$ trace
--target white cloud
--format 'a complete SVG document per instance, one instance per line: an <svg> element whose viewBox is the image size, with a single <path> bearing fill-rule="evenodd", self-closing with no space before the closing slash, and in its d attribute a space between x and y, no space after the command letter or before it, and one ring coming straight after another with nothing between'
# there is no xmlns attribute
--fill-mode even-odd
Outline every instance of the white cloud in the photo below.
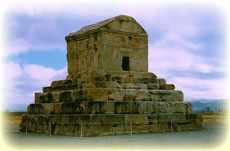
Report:
<svg viewBox="0 0 230 151"><path fill-rule="evenodd" d="M167 35L163 36L160 40L156 41L155 43L149 44L149 70L157 73L163 76L167 76L168 71L171 70L176 70L194 72L206 73L219 72L224 72L226 68L221 61L220 61L215 58L214 59L209 57L202 56L198 53L205 50L201 50L202 46L202 43L194 43L185 39L187 39L187 37L181 37L181 35L178 35L174 33L173 34L169 33L169 35Z"/></svg>
<svg viewBox="0 0 230 151"><path fill-rule="evenodd" d="M183 91L186 98L202 98L211 99L215 98L222 99L230 98L229 91L226 84L227 83L227 79L201 79L190 77L174 77L170 79L170 83L171 82L176 84L176 89L184 90Z"/></svg>
<svg viewBox="0 0 230 151"><path fill-rule="evenodd" d="M6 48L5 56L16 55L19 53L34 50L47 50L56 48L65 49L65 41L61 39L70 32L74 31L68 31L64 33L59 32L65 27L59 27L60 21L56 18L68 18L72 21L73 27L77 26L73 18L77 16L77 17L89 20L88 24L95 23L89 21L96 17L98 21L111 17L122 14L133 16L138 22L146 28L147 32L156 31L160 32L162 35L166 34L172 39L179 41L192 50L196 50L201 48L201 46L191 42L188 40L182 38L187 37L194 37L200 34L202 28L212 30L216 28L209 28L214 26L211 25L217 22L208 22L209 26L202 27L201 21L217 10L209 6L204 7L202 4L177 5L173 5L169 3L154 3L145 1L139 2L125 2L121 1L117 2L103 2L85 1L71 2L67 3L62 1L48 2L43 3L39 1L34 2L20 3L15 3L8 6L8 13L17 16L28 16L32 19L36 19L36 23L32 23L25 32L26 37L14 39L7 39ZM12 29L16 28L19 23L12 21L6 24L12 26ZM58 36L63 36L58 40L53 38ZM53 36L50 37L43 32L52 34ZM43 34L36 34L38 30ZM52 38L48 41L43 39L47 38ZM41 40L36 41L37 38ZM67 23L71 25L71 22ZM41 36L43 37L36 37Z"/></svg>
<svg viewBox="0 0 230 151"><path fill-rule="evenodd" d="M33 64L31 65L26 65L23 67L23 71L27 74L32 78L35 80L44 81L49 81L53 79L53 78L57 76L62 75L66 72L66 67L60 70L55 70L51 68L47 68L40 65L37 65Z"/></svg>
<svg viewBox="0 0 230 151"><path fill-rule="evenodd" d="M21 68L19 64L12 62L10 62L6 64L3 66L3 71L5 71L4 74L4 76L10 79L12 79L16 77L20 77L18 76L22 75L22 73Z"/></svg>
<svg viewBox="0 0 230 151"><path fill-rule="evenodd" d="M42 91L42 87L49 86L53 80L64 80L67 74L67 69L66 67L62 69L58 70L53 69L51 68L47 68L40 65L27 65L21 66L18 64L13 62L3 63L3 68L6 74L4 75L3 76L3 88L2 92L4 100L3 104L4 103L8 104L12 103L19 104L27 103L25 104L33 103L34 101L34 93Z"/></svg>
<svg viewBox="0 0 230 151"><path fill-rule="evenodd" d="M183 48L186 49L194 51L196 50L200 50L202 48L201 44L192 42L186 39L188 37L183 35L180 35L180 33L170 32L169 32L163 36L162 39L157 40L154 44L154 47L161 48L163 45L163 47L167 47L168 45L168 48L175 47L178 45Z"/></svg>
<svg viewBox="0 0 230 151"><path fill-rule="evenodd" d="M202 50L198 50L203 46L199 43L193 43L185 39L188 37L182 37L175 34L171 34L169 35L165 35L162 39L155 42L149 45L149 70L157 75L162 78L166 78L168 83L172 83L175 84L176 88L182 90L184 93L186 98L229 98L228 92L226 86L227 79L215 77L211 78L207 77L206 79L198 77L201 75L208 74L225 73L227 68L223 60L223 62L215 58L212 58L199 55ZM181 76L180 73L186 73L186 76ZM197 77L192 77L194 73Z"/></svg>
<svg viewBox="0 0 230 151"><path fill-rule="evenodd" d="M4 56L16 55L23 52L28 52L30 48L29 44L28 44L27 40L23 39L16 39L13 41L13 45L11 42L8 42L8 44L4 46L6 47L3 49L7 50L9 51L4 52Z"/></svg>

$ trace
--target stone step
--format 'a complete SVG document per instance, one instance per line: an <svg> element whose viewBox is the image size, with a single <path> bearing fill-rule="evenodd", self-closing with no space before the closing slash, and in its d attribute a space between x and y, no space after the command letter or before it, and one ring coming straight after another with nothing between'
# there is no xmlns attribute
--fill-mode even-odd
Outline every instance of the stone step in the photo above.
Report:
<svg viewBox="0 0 230 151"><path fill-rule="evenodd" d="M90 101L81 101L83 102L78 101L80 102L58 103L50 103L34 104L30 104L28 107L28 113L35 114L89 114L142 114L163 113L189 113L193 112L193 107L191 103L171 102L172 103L167 102L163 102L143 101L132 101L116 102L108 101L110 102Z"/></svg>
<svg viewBox="0 0 230 151"><path fill-rule="evenodd" d="M146 125L151 124L159 124L172 123L184 123L201 122L203 121L202 116L201 114L191 113L183 114L185 113L163 113L159 114L61 114L63 115L57 114L44 115L38 114L27 114L23 115L22 119L22 123L28 123L47 124L51 123L70 124L75 124L82 125L80 124L89 125L116 125L114 124L121 125L129 125L131 121L133 125L134 124Z"/></svg>
<svg viewBox="0 0 230 151"><path fill-rule="evenodd" d="M68 124L36 124L30 123L26 126L21 124L20 127L20 131L23 132L32 133L36 133L57 135L61 135L76 136L80 137L101 136L113 135L126 134L130 134L132 130L132 134L149 133L170 132L191 131L195 131L202 130L202 123L198 123L195 122L191 123L179 123L167 124L163 124L137 125L132 125L132 129L130 125L96 125L92 126L88 125ZM51 131L50 129L51 126Z"/></svg>
<svg viewBox="0 0 230 151"><path fill-rule="evenodd" d="M78 84L64 84L66 85L62 85L50 87L43 87L43 91L44 93L51 92L59 91L70 90L75 90L80 89L80 85Z"/></svg>
<svg viewBox="0 0 230 151"><path fill-rule="evenodd" d="M86 89L70 90L53 92L43 93L35 93L35 103L46 103L65 102L86 101L151 101L170 102L183 102L184 100L182 91L176 90L164 90L134 89L128 89L106 88L84 88Z"/></svg>
<svg viewBox="0 0 230 151"><path fill-rule="evenodd" d="M107 80L109 77L118 76L123 77L127 77L144 78L153 78L157 79L157 77L154 73L148 72L142 72L128 71L124 71L108 70L97 70L93 71L88 73L89 72L81 72L77 74L69 74L67 77L68 80L73 80L78 79L84 77L107 77Z"/></svg>
<svg viewBox="0 0 230 151"><path fill-rule="evenodd" d="M43 91L44 93L51 92L59 91L70 90L84 89L89 88L110 88L127 89L142 89L159 90L157 89L164 90L174 90L175 88L176 87L172 84L162 84L160 85L157 83L140 84L134 83L123 83L119 84L118 82L102 81L97 81L99 82L88 83L76 84L67 84L60 86L47 87L43 87Z"/></svg>
<svg viewBox="0 0 230 151"><path fill-rule="evenodd" d="M169 132L173 130L174 132L178 131L193 130L202 130L202 115L198 114L187 114L175 113L173 114L123 114L118 115L116 114L111 115L95 114L86 114L82 115L74 114L53 115L27 114L22 117L22 124L20 124L20 131L25 132L25 131L30 132L43 133L50 134L62 134L74 136L95 136L100 135L123 134L130 133L132 129L132 133L162 132ZM131 127L132 122L132 128Z"/></svg>
<svg viewBox="0 0 230 151"><path fill-rule="evenodd" d="M74 90L90 88L122 88L120 84L116 82L104 81L98 81L96 82L90 82L77 84L77 83L61 85L57 85L49 87L43 87L43 91L44 93L49 92L61 91L68 90Z"/></svg>
<svg viewBox="0 0 230 151"><path fill-rule="evenodd" d="M62 86L76 84L80 85L84 83L88 83L105 82L116 82L120 84L123 83L143 84L147 84L152 83L157 84L159 83L158 79L154 78L139 78L133 77L117 76L113 76L109 77L109 78L105 76L106 77L85 77L73 80L65 80L53 81L51 84L52 89L54 87Z"/></svg>
<svg viewBox="0 0 230 151"><path fill-rule="evenodd" d="M138 78L132 77L116 76L112 76L111 79L113 81L115 81L119 83L128 83L141 84L156 83L158 83L158 80L154 78Z"/></svg>
<svg viewBox="0 0 230 151"><path fill-rule="evenodd" d="M73 84L78 83L78 84L82 83L86 83L90 81L92 82L95 81L109 81L123 83L133 83L142 84L155 83L159 83L159 82L156 75L152 73L144 72L140 72L122 71L124 72L116 71L112 71L96 70L98 71L93 71L89 73L84 72L78 73L79 74L75 75L74 74L75 78L72 78L64 80L54 81L51 83L51 87L60 86L62 86L66 84ZM161 81L166 82L164 79L158 79ZM73 76L73 75L69 75L69 76Z"/></svg>

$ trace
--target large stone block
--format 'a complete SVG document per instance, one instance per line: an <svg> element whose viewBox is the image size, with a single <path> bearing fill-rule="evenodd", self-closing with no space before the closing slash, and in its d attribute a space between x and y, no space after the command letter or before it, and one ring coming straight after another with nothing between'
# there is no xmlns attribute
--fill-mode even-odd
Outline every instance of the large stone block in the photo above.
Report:
<svg viewBox="0 0 230 151"><path fill-rule="evenodd" d="M159 89L164 90L174 90L175 89L175 85L173 84L160 84L160 85Z"/></svg>
<svg viewBox="0 0 230 151"><path fill-rule="evenodd" d="M138 113L138 103L136 102L115 102L115 113L118 114L131 114Z"/></svg>
<svg viewBox="0 0 230 151"><path fill-rule="evenodd" d="M66 114L70 114L75 113L76 109L76 104L74 103L63 103L61 106L61 113Z"/></svg>
<svg viewBox="0 0 230 151"><path fill-rule="evenodd" d="M52 92L53 96L57 96L52 98L57 98L57 100L59 99L59 101L54 101L55 102L69 102L73 101L72 98L71 91L62 91L59 93L54 93L53 91L53 94ZM59 95L59 98L58 97Z"/></svg>
<svg viewBox="0 0 230 151"><path fill-rule="evenodd" d="M112 135L113 133L113 127L108 125L102 125L100 126L83 126L83 128L82 132L84 137L87 136L97 136Z"/></svg>
<svg viewBox="0 0 230 151"><path fill-rule="evenodd" d="M100 116L101 118L102 125L113 125L124 124L124 116L122 115L117 114L114 114L110 115L102 115Z"/></svg>
<svg viewBox="0 0 230 151"><path fill-rule="evenodd" d="M86 95L85 96L86 90L78 89L80 90L75 90L73 91L72 89L71 93L71 97L73 101L84 101L88 99Z"/></svg>
<svg viewBox="0 0 230 151"><path fill-rule="evenodd" d="M136 84L132 83L122 83L121 85L123 89L138 89L138 86Z"/></svg>
<svg viewBox="0 0 230 151"><path fill-rule="evenodd" d="M147 89L154 90L160 89L159 88L159 84L157 83L151 83L147 84Z"/></svg>
<svg viewBox="0 0 230 151"><path fill-rule="evenodd" d="M118 101L119 102L124 100L125 99L126 91L123 89L108 89L108 100L113 101Z"/></svg>
<svg viewBox="0 0 230 151"><path fill-rule="evenodd" d="M107 102L103 104L104 106L103 105L104 113L107 114L114 114L115 112L115 103L113 102Z"/></svg>
<svg viewBox="0 0 230 151"><path fill-rule="evenodd" d="M155 102L145 101L143 102L138 102L137 101L138 105L137 111L138 110L137 112L141 114L144 114L149 113L147 114L152 113L156 113L157 111Z"/></svg>
<svg viewBox="0 0 230 151"><path fill-rule="evenodd" d="M119 88L117 89L121 88L120 84L116 82L103 81L99 81L95 83L96 87L99 88Z"/></svg>
<svg viewBox="0 0 230 151"><path fill-rule="evenodd" d="M108 101L108 89L102 88L95 88L90 89L85 89L85 92L84 97L87 99L85 100L100 101Z"/></svg>
<svg viewBox="0 0 230 151"><path fill-rule="evenodd" d="M48 92L52 92L52 87L43 87L43 91L44 93Z"/></svg>
<svg viewBox="0 0 230 151"><path fill-rule="evenodd" d="M126 114L124 115L125 119L125 123L126 125L130 125L131 122L134 126L135 124L142 125L147 125L149 124L148 117L146 114Z"/></svg>
<svg viewBox="0 0 230 151"><path fill-rule="evenodd" d="M121 82L124 83L134 83L134 78L133 77L123 76L121 78Z"/></svg>
<svg viewBox="0 0 230 151"><path fill-rule="evenodd" d="M42 117L46 119L46 123L42 123L45 124L49 124L47 125L52 124L62 123L62 120L60 115L56 114L57 115L53 114L55 115L49 115Z"/></svg>
<svg viewBox="0 0 230 151"><path fill-rule="evenodd" d="M151 99L150 94L148 90L137 90L136 92L136 96L135 101L150 101Z"/></svg>
<svg viewBox="0 0 230 151"><path fill-rule="evenodd" d="M37 100L34 102L39 103L53 103L61 101L60 100L59 96L59 92L47 92L49 93L36 94L35 99Z"/></svg>
<svg viewBox="0 0 230 151"><path fill-rule="evenodd" d="M190 113L191 114L186 114L186 118L187 122L191 123L194 122L198 123L202 123L203 119L202 114Z"/></svg>
<svg viewBox="0 0 230 151"><path fill-rule="evenodd" d="M41 103L40 100L40 96L44 94L40 93L35 93L34 100L35 100L35 104L37 104Z"/></svg>
<svg viewBox="0 0 230 151"><path fill-rule="evenodd" d="M125 96L124 100L127 101L135 101L137 96L137 91L136 90L128 89L126 90L125 91Z"/></svg>
<svg viewBox="0 0 230 151"><path fill-rule="evenodd" d="M72 84L72 80L60 80L58 81L54 81L51 83L51 87L60 86L62 86L66 84Z"/></svg>
<svg viewBox="0 0 230 151"><path fill-rule="evenodd" d="M40 104L30 104L27 108L27 112L31 114L39 114L44 113L44 107Z"/></svg>
<svg viewBox="0 0 230 151"><path fill-rule="evenodd" d="M101 101L98 101L94 102L85 102L86 104L87 113L92 114L104 114L105 112L104 107L105 103ZM113 110L114 112L114 109L109 108L111 109L111 112Z"/></svg>
<svg viewBox="0 0 230 151"><path fill-rule="evenodd" d="M202 122L196 122L198 123L194 122L192 123L183 123L175 124L174 126L174 130L177 131L193 131L202 130Z"/></svg>
<svg viewBox="0 0 230 151"><path fill-rule="evenodd" d="M89 83L83 83L82 85L82 89L95 88L97 88L96 84L95 84L91 82Z"/></svg>
<svg viewBox="0 0 230 151"><path fill-rule="evenodd" d="M128 83L122 83L121 85L123 89L147 89L147 84L142 84Z"/></svg>
<svg viewBox="0 0 230 151"><path fill-rule="evenodd" d="M166 80L162 78L157 79L158 81L159 85L166 84Z"/></svg>
<svg viewBox="0 0 230 151"><path fill-rule="evenodd" d="M86 125L101 125L101 121L102 117L100 115L88 114L79 114L81 115L77 114L64 114L66 115L61 115L61 123L64 124L70 124L83 125L81 124Z"/></svg>
<svg viewBox="0 0 230 151"><path fill-rule="evenodd" d="M152 90L150 91L151 101L171 102L183 102L184 100L184 96L182 91L175 90L177 91L171 90Z"/></svg>
<svg viewBox="0 0 230 151"><path fill-rule="evenodd" d="M186 116L186 114L180 113L167 113L165 114L159 114L159 118L158 116L159 123L170 123L171 125L171 121L173 123L187 123Z"/></svg>
<svg viewBox="0 0 230 151"><path fill-rule="evenodd" d="M159 114L149 114L148 116L149 124L159 124Z"/></svg>
<svg viewBox="0 0 230 151"><path fill-rule="evenodd" d="M157 124L151 124L151 128L152 126L151 131L152 132L159 132L157 133L162 132L170 132L171 130L169 126L167 125L169 124L163 124L159 123Z"/></svg>
<svg viewBox="0 0 230 151"><path fill-rule="evenodd" d="M193 107L192 103L188 102L185 103L186 107L186 113L192 113L193 111Z"/></svg>
<svg viewBox="0 0 230 151"><path fill-rule="evenodd" d="M153 78L135 78L135 83L140 84L144 84L153 83L157 83L157 79Z"/></svg>

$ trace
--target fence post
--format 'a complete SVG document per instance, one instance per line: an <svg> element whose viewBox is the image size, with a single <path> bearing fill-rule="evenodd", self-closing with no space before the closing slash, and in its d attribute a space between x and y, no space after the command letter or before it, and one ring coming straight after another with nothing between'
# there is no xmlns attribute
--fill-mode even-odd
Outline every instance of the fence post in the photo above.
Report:
<svg viewBox="0 0 230 151"><path fill-rule="evenodd" d="M83 125L81 122L81 139L83 136L82 129Z"/></svg>
<svg viewBox="0 0 230 151"><path fill-rule="evenodd" d="M51 132L52 128L51 123L50 121L50 137L52 132L52 130Z"/></svg>
<svg viewBox="0 0 230 151"><path fill-rule="evenodd" d="M130 120L130 134L132 137L132 122Z"/></svg>
<svg viewBox="0 0 230 151"><path fill-rule="evenodd" d="M173 133L173 124L171 119L171 133Z"/></svg>
<svg viewBox="0 0 230 151"><path fill-rule="evenodd" d="M27 121L26 123L26 135L27 133Z"/></svg>

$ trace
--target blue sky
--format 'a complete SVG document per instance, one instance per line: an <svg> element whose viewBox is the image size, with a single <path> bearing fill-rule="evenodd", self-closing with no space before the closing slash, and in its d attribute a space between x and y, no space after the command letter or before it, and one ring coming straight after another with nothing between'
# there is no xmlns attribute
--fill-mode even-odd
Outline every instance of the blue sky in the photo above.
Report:
<svg viewBox="0 0 230 151"><path fill-rule="evenodd" d="M66 45L64 37L70 33L78 30L83 26L95 23L108 18L122 14L134 17L145 29L148 33L149 37L149 72L155 73L158 77L166 79L168 83L174 83L177 89L182 90L186 98L196 98L219 99L228 97L225 86L227 79L226 74L227 56L226 41L227 25L225 13L222 9L212 4L190 3L151 3L144 1L140 3L135 2L131 3L121 2L108 3L96 1L91 3L87 2L55 3L17 3L8 7L5 13L3 22L4 38L4 60L3 67L6 72L5 79L5 84L3 90L4 100L11 103L20 104L27 103L25 104L33 103L34 99L34 92L42 92L42 87L47 86L54 80L58 80L65 79L67 74Z"/></svg>

